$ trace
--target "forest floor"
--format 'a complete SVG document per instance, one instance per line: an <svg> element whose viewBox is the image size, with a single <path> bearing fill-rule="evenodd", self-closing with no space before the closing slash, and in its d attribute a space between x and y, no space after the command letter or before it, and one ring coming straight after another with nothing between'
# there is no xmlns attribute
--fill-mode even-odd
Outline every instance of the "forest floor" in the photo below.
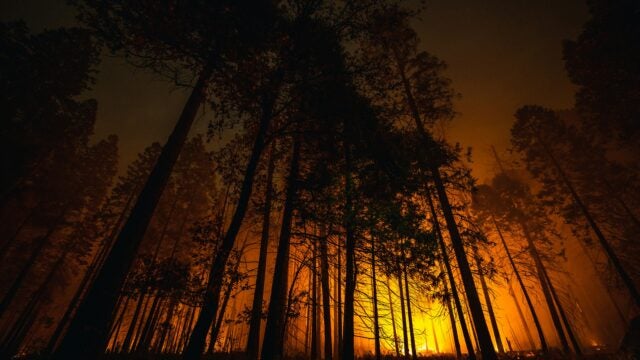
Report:
<svg viewBox="0 0 640 360"><path fill-rule="evenodd" d="M498 356L500 360L550 360L573 359L598 360L640 360L639 356L626 353L606 353L590 354L579 357L570 357L557 353L545 356L530 352L512 352ZM180 360L182 355L176 354L107 354L99 360ZM201 360L245 360L243 353L217 353L203 356ZM453 355L434 355L425 356L418 356L417 360L454 360L457 358ZM29 355L31 356L17 357L13 359L28 360L47 360L48 356ZM287 357L288 360L306 360L310 358L305 355ZM382 357L383 360L403 360L405 358L387 355ZM375 360L375 357L371 355L358 357L359 360Z"/></svg>

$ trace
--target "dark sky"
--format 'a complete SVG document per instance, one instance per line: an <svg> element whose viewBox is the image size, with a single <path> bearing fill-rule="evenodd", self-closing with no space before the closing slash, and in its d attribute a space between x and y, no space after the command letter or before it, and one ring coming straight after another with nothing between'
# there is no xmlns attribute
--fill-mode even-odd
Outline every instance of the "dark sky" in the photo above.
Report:
<svg viewBox="0 0 640 360"><path fill-rule="evenodd" d="M484 179L493 166L488 147L493 144L501 151L508 147L509 130L515 110L521 105L534 103L557 109L571 108L573 101L573 89L564 72L561 51L562 40L576 37L588 15L583 0L431 0L425 13L415 25L422 39L422 47L447 62L450 66L447 74L453 81L454 88L463 96L456 103L459 115L447 131L449 140L474 148L474 170L477 177ZM96 133L101 136L111 133L119 134L122 162L124 166L151 141L164 141L186 97L184 91L172 91L169 85L123 63L120 59L106 58L101 65L93 96L98 99L99 109ZM0 17L3 21L24 19L34 31L73 24L73 10L67 6L64 0L0 0ZM207 123L201 119L193 131L202 131Z"/></svg>

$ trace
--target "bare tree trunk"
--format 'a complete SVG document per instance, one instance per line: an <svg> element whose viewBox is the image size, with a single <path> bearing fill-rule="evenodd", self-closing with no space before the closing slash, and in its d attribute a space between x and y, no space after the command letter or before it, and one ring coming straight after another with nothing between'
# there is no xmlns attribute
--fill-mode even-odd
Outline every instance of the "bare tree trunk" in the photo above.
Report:
<svg viewBox="0 0 640 360"><path fill-rule="evenodd" d="M411 305L411 300L409 288L407 269L406 263L404 263L403 271L404 275L405 292L406 296L409 333L411 342L412 358L415 360L417 359L417 351L415 337L412 312Z"/></svg>
<svg viewBox="0 0 640 360"><path fill-rule="evenodd" d="M402 281L402 272L401 274L399 263L396 264L397 269L396 275L398 282L398 289L401 308L402 329L403 333L403 356L405 360L409 359L409 338L408 333L406 316L405 309L405 303L403 286Z"/></svg>
<svg viewBox="0 0 640 360"><path fill-rule="evenodd" d="M318 360L319 356L319 345L318 341L319 337L318 330L318 306L317 301L318 297L317 274L317 246L315 237L313 237L312 252L312 263L310 271L311 280L312 284L311 289L311 328L311 345L310 360Z"/></svg>
<svg viewBox="0 0 640 360"><path fill-rule="evenodd" d="M470 359L475 360L475 355L472 341L466 323L464 313L457 289L456 282L452 271L451 266L442 234L436 211L432 201L430 192L427 192L426 196L430 209L436 234L441 251L442 261L445 265L451 289L452 295L457 312L467 351Z"/></svg>
<svg viewBox="0 0 640 360"><path fill-rule="evenodd" d="M288 273L292 222L294 208L297 195L300 151L300 140L297 134L294 141L290 167L287 183L287 188L280 235L276 259L268 314L261 356L262 360L278 360L282 358L284 341L283 336L286 318Z"/></svg>
<svg viewBox="0 0 640 360"><path fill-rule="evenodd" d="M336 351L334 355L336 360L341 360L342 358L341 352L342 348L342 324L343 320L342 311L342 277L341 279L342 265L341 263L342 255L340 243L340 239L338 239L337 244L337 279L336 284L337 292L336 312L337 316L336 343Z"/></svg>
<svg viewBox="0 0 640 360"><path fill-rule="evenodd" d="M128 219L112 247L94 281L80 305L67 333L56 352L55 359L85 358L96 358L104 352L108 339L109 326L119 294L156 207L187 137L200 106L206 97L205 90L213 69L205 65L173 131L169 137Z"/></svg>
<svg viewBox="0 0 640 360"><path fill-rule="evenodd" d="M436 351L436 354L438 354L440 353L439 344L435 329L435 326L433 321L431 321L433 338L434 338L434 343Z"/></svg>
<svg viewBox="0 0 640 360"><path fill-rule="evenodd" d="M441 175L440 169L440 165L433 162L436 159L431 159L430 169L435 185L436 191L447 226L460 272L463 280L464 289L471 309L471 314L481 346L481 351L483 360L496 360L497 358L486 322L478 293L474 283L473 276L466 255L463 242L456 223ZM405 72L406 64L403 63L397 53L394 54L397 64L398 71L401 78L406 98L408 104L417 129L421 136L424 144L428 149L436 149L437 145L431 136L427 133L415 100L413 96L411 86Z"/></svg>
<svg viewBox="0 0 640 360"><path fill-rule="evenodd" d="M627 288L636 306L640 308L640 293L633 280L622 264L610 243L605 237L589 210L578 194L573 185L549 148L538 133L535 134L549 159L560 175L560 179L565 185L569 191L572 198L575 203L580 209L588 223L598 239L609 260L616 270L618 274Z"/></svg>
<svg viewBox="0 0 640 360"><path fill-rule="evenodd" d="M260 340L260 330L262 322L262 306L263 300L269 237L271 205L273 193L272 185L275 166L275 145L272 145L268 165L265 192L264 196L265 200L263 212L263 216L261 238L258 265L252 307L246 351L247 353L247 360L257 360L259 356Z"/></svg>
<svg viewBox="0 0 640 360"><path fill-rule="evenodd" d="M481 261L480 257L478 253L477 247L474 247L474 256L478 270L480 280L485 299L485 301L494 333L494 337L499 353L501 354L505 353L502 341L498 325L494 312L490 295L487 284L485 279Z"/></svg>
<svg viewBox="0 0 640 360"><path fill-rule="evenodd" d="M538 277L547 306L551 316L555 328L564 352L569 354L570 350L566 336L564 332L550 292L549 285L546 280L544 274L544 266L540 258L537 248L534 243L524 222L522 222L521 225L525 238L528 244L529 253L535 264Z"/></svg>
<svg viewBox="0 0 640 360"><path fill-rule="evenodd" d="M136 304L136 308L134 309L134 313L129 325L122 347L122 352L128 352L131 348L137 322L142 310L142 306L146 295L147 294L141 293Z"/></svg>
<svg viewBox="0 0 640 360"><path fill-rule="evenodd" d="M86 270L79 285L67 307L53 334L48 343L45 353L49 354L53 354L56 349L59 340L76 310L83 295L87 290L88 285L92 282L96 275L96 270L100 268L105 258L123 223L136 194L136 189L130 194L124 207L118 218L113 225L109 235L102 242L98 252L91 263Z"/></svg>
<svg viewBox="0 0 640 360"><path fill-rule="evenodd" d="M332 324L331 322L330 295L329 274L328 251L328 247L327 243L328 239L323 227L322 226L320 237L321 274L322 297L323 309L324 342L324 356L325 360L332 360L332 337L331 328Z"/></svg>
<svg viewBox="0 0 640 360"><path fill-rule="evenodd" d="M168 308L166 316L163 323L161 324L162 328L155 348L155 353L160 353L167 352L164 350L169 348L168 344L167 337L170 328L172 324L173 317L178 304L178 298L174 295L171 299Z"/></svg>
<svg viewBox="0 0 640 360"><path fill-rule="evenodd" d="M541 348L544 353L548 353L548 348L544 334L538 317L531 299L522 279L514 261L510 251L494 216L492 214L492 219L500 238L515 275L517 279L526 301L530 311L536 327L541 345ZM515 300L515 294L514 297Z"/></svg>
<svg viewBox="0 0 640 360"><path fill-rule="evenodd" d="M25 279L48 243L50 238L58 228L60 222L64 217L66 210L63 210L54 222L54 224L49 228L45 234L37 239L35 246L26 262L22 267L20 271L10 287L3 297L0 303L0 319L4 315L9 306L17 294Z"/></svg>
<svg viewBox="0 0 640 360"><path fill-rule="evenodd" d="M523 313L519 302L515 295L515 292L511 283L507 277L505 280L509 286L509 292L513 299L521 321L529 342L530 348L531 350L535 350L535 346L529 327L526 319Z"/></svg>
<svg viewBox="0 0 640 360"><path fill-rule="evenodd" d="M142 317L140 318L139 325L137 325L131 345L130 352L134 352L138 345L142 335L145 316L150 316L148 309L151 302L151 294L145 298L144 306L141 314Z"/></svg>
<svg viewBox="0 0 640 360"><path fill-rule="evenodd" d="M153 297L153 301L146 320L143 325L139 342L136 344L135 351L138 352L143 352L148 350L152 335L153 337L152 331L153 325L155 321L158 314L161 297L157 291Z"/></svg>
<svg viewBox="0 0 640 360"><path fill-rule="evenodd" d="M375 259L376 255L375 250L375 240L372 234L371 237L371 259L372 281L373 300L374 322L374 342L375 360L381 360L381 350L380 335L379 316L378 307L377 290L376 267L376 263Z"/></svg>
<svg viewBox="0 0 640 360"><path fill-rule="evenodd" d="M130 297L126 295L126 299L122 307L122 309L113 326L112 327L109 338L111 342L111 352L117 352L117 341L118 337L124 318L124 316L127 311L129 302L130 302Z"/></svg>
<svg viewBox="0 0 640 360"><path fill-rule="evenodd" d="M211 329L210 334L209 347L207 352L211 354L215 351L215 345L223 323L228 303L231 297L232 286L228 286L226 290L219 310L214 323Z"/></svg>
<svg viewBox="0 0 640 360"><path fill-rule="evenodd" d="M443 281L445 294L445 299L451 325L451 329L453 334L454 344L456 351L456 356L458 359L462 358L461 347L457 330L457 327L451 302L453 300L449 297L450 295L448 287L447 280ZM440 261L439 264L441 273L445 273L443 266L443 261Z"/></svg>
<svg viewBox="0 0 640 360"><path fill-rule="evenodd" d="M273 114L273 108L275 101L275 93L264 97L262 107L263 112L260 121L258 130L243 180L237 205L231 222L215 257L209 273L204 305L200 312L182 357L185 360L197 360L203 352L205 346L207 333L218 310L219 300L222 287L222 279L229 256L234 246L236 238L247 210L252 191L255 172L265 145L265 139Z"/></svg>
<svg viewBox="0 0 640 360"><path fill-rule="evenodd" d="M393 338L396 355L397 358L400 358L399 342L397 334L395 316L392 298L391 289L389 282L389 278L387 276L387 286L388 292L389 308L392 322Z"/></svg>
<svg viewBox="0 0 640 360"><path fill-rule="evenodd" d="M556 305L561 318L568 336L574 348L575 352L578 357L582 357L582 353L580 345L575 335L571 324L565 313L564 308L557 294L555 287L551 281L546 268L543 268L544 277L548 284L551 294Z"/></svg>
<svg viewBox="0 0 640 360"><path fill-rule="evenodd" d="M344 324L342 348L342 358L346 360L353 360L355 356L354 339L354 297L356 286L356 264L355 253L356 243L354 224L353 220L355 215L353 207L353 198L351 154L350 144L345 136L343 144L345 160L345 206L344 223L346 235L346 255L344 317Z"/></svg>

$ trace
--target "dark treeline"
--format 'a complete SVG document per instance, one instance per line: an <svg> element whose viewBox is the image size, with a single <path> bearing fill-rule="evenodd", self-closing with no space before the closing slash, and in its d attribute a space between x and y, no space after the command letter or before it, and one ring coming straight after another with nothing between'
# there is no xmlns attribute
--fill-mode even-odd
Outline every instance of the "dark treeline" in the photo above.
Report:
<svg viewBox="0 0 640 360"><path fill-rule="evenodd" d="M635 356L640 342L640 242L640 143L640 7L636 1L589 1L590 17L578 38L562 44L566 71L576 88L574 109L556 110L533 104L515 109L509 154L493 150L496 172L480 184L467 166L471 152L447 141L441 131L456 115L453 104L457 94L445 74L446 63L425 50L412 24L424 9L422 3L397 0L175 1L73 0L79 26L32 33L23 22L0 23L1 102L0 247L0 356L60 359L127 358L214 358L224 353L235 358L270 360L288 358L330 359L443 357L476 359ZM118 138L94 136L98 102L89 98L101 56L116 55L189 93L167 141L150 144L130 163L119 167ZM190 130L202 112L209 114L206 134Z"/></svg>

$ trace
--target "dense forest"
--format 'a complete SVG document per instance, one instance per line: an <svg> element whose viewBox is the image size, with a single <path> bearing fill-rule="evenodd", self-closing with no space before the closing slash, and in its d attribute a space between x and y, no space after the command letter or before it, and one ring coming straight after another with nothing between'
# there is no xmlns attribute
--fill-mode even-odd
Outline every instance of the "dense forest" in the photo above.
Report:
<svg viewBox="0 0 640 360"><path fill-rule="evenodd" d="M0 358L42 359L385 359L546 359L587 358L636 359L640 351L640 3L633 0L588 0L589 17L578 36L561 44L565 70L576 91L572 109L553 109L537 103L514 108L508 152L492 148L493 174L481 181L473 175L473 150L450 140L443 129L456 120L456 92L443 60L427 50L414 26L426 8L421 1L383 0L153 0L71 0L78 26L32 31L24 21L0 22ZM151 143L124 164L118 136L95 133L98 103L92 96L101 60L115 56L188 95L164 142ZM204 131L195 130L195 122L206 120Z"/></svg>

